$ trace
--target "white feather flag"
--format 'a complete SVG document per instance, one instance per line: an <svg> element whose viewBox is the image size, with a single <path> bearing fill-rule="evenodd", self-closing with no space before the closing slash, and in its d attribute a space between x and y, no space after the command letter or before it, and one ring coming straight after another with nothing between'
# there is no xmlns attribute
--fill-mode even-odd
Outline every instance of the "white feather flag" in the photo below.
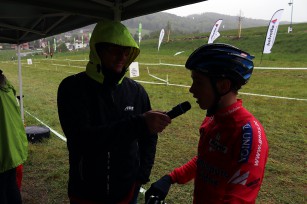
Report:
<svg viewBox="0 0 307 204"><path fill-rule="evenodd" d="M213 43L215 39L217 39L220 35L219 31L218 33L219 28L222 23L222 21L224 20L221 19L217 20L213 27L210 35L208 40L208 44Z"/></svg>
<svg viewBox="0 0 307 204"><path fill-rule="evenodd" d="M158 52L160 47L160 46L163 40L164 34L164 29L162 29L160 33L158 47Z"/></svg>
<svg viewBox="0 0 307 204"><path fill-rule="evenodd" d="M272 17L272 18L269 25L268 29L264 46L263 51L263 53L267 54L271 53L271 49L273 46L276 36L280 20L281 20L281 17L284 10L283 9L279 9L281 10L276 11Z"/></svg>

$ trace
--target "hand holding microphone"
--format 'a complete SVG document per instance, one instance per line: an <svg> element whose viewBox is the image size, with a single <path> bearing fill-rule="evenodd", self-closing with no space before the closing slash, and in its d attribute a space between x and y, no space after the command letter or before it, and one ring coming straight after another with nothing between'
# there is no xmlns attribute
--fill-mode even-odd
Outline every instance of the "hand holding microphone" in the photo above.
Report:
<svg viewBox="0 0 307 204"><path fill-rule="evenodd" d="M190 110L191 106L189 102L187 101L182 103L177 105L178 106L173 107L171 111L164 113L166 112L154 111L152 110L145 113L142 115L145 117L146 123L148 127L150 132L153 134L159 133L163 131L166 127L167 126L171 123L171 119L173 119L184 113L189 110Z"/></svg>
<svg viewBox="0 0 307 204"><path fill-rule="evenodd" d="M146 123L149 130L151 134L154 134L159 133L163 131L167 125L171 123L171 118L164 113L163 112L151 110L152 111L145 112L143 115L145 118Z"/></svg>

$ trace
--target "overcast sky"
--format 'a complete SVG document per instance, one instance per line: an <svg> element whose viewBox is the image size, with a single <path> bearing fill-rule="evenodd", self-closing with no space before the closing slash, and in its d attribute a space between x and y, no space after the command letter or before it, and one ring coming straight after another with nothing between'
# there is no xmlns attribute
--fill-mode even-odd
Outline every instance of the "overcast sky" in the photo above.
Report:
<svg viewBox="0 0 307 204"><path fill-rule="evenodd" d="M307 22L307 0L210 0L202 2L164 11L180 16L185 16L193 14L199 14L208 12L212 12L217 13L234 16L239 16L241 10L242 16L247 18L262 19L269 21L275 12L280 9L284 9L281 21L291 21L291 9L292 7L288 4L290 1L293 2L293 11L292 22Z"/></svg>

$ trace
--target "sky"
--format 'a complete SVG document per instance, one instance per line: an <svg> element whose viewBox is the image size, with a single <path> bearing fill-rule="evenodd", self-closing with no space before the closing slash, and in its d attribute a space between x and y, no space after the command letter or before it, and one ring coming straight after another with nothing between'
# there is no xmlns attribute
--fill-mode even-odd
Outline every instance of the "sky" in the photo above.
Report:
<svg viewBox="0 0 307 204"><path fill-rule="evenodd" d="M286 21L291 22L291 14L292 6L289 6L289 1L293 2L292 22L295 23L303 22L307 22L307 0L209 0L203 2L189 5L168 10L164 11L170 13L180 16L185 16L193 14L200 14L208 12L212 12L217 13L234 16L239 16L240 12L242 17L249 18L258 19L262 19L270 21L273 15L276 11L280 9L284 9L281 21Z"/></svg>

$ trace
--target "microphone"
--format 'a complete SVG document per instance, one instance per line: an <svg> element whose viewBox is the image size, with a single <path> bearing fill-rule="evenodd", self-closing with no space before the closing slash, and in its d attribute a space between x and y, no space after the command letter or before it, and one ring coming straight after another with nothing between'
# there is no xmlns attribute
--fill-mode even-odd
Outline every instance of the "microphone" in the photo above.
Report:
<svg viewBox="0 0 307 204"><path fill-rule="evenodd" d="M166 113L171 119L178 117L180 115L181 115L187 111L191 109L191 105L188 101L184 101L186 102L181 103L174 107L170 111Z"/></svg>

